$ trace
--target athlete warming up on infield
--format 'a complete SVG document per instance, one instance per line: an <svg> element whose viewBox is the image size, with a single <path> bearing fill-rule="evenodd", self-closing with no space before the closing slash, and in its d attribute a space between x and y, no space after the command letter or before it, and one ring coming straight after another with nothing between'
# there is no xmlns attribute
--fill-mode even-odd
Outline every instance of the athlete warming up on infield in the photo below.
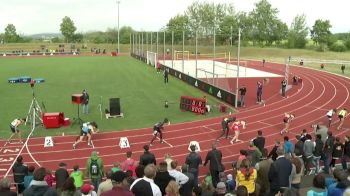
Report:
<svg viewBox="0 0 350 196"><path fill-rule="evenodd" d="M83 141L84 137L87 136L88 138L88 145L91 146L92 146L92 134L94 134L98 132L98 124L97 126L96 122L86 122L88 123L83 123L80 134L77 138L74 144L73 145L73 149L75 149L77 145L78 144Z"/></svg>
<svg viewBox="0 0 350 196"><path fill-rule="evenodd" d="M236 121L232 123L231 128L234 132L234 136L230 142L232 145L235 142L241 142L241 140L239 140L239 136L240 132L239 128L242 127L244 130L246 127L246 122L244 121Z"/></svg>
<svg viewBox="0 0 350 196"><path fill-rule="evenodd" d="M166 118L161 122L156 123L153 127L153 136L151 140L150 145L151 146L153 145L153 141L156 139L157 135L159 135L160 141L160 143L164 143L163 142L162 130L164 129L164 125L165 123L169 123L169 120Z"/></svg>
<svg viewBox="0 0 350 196"><path fill-rule="evenodd" d="M14 119L11 123L10 126L10 130L11 128L12 133L10 137L7 142L10 143L11 143L12 140L15 135L19 140L19 143L23 143L21 136L20 129L19 131L18 127L26 122L26 118L19 119L18 117L18 119Z"/></svg>
<svg viewBox="0 0 350 196"><path fill-rule="evenodd" d="M284 115L283 122L285 127L283 127L285 128L281 130L280 134L282 135L284 133L288 133L290 124L295 117L295 115L293 114L285 113Z"/></svg>
<svg viewBox="0 0 350 196"><path fill-rule="evenodd" d="M226 140L228 138L229 128L229 123L234 122L236 119L236 117L232 117L230 118L224 118L221 123L222 127L222 131L221 135L215 140L217 141L222 137L225 135Z"/></svg>

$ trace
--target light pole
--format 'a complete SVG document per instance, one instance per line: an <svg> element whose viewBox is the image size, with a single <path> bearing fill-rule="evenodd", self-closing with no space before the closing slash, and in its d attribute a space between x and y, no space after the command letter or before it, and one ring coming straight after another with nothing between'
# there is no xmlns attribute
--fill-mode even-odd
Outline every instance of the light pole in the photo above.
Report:
<svg viewBox="0 0 350 196"><path fill-rule="evenodd" d="M238 100L239 84L239 77L240 73L239 75L240 70L239 72L240 64L240 49L241 29L239 26L238 33L238 42L237 57L237 71L236 86L236 91L235 104L235 108L239 107L238 106Z"/></svg>
<svg viewBox="0 0 350 196"><path fill-rule="evenodd" d="M117 43L117 51L118 49L117 53L120 53L120 40L119 42L120 38L119 33L120 35L119 28L119 9L120 1L115 2L117 3L118 11L118 23L117 28L118 32Z"/></svg>

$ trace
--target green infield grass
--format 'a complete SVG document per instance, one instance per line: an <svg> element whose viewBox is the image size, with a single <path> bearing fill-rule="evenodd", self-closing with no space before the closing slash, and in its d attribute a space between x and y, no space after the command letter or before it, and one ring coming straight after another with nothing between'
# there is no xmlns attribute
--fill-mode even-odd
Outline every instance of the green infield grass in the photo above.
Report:
<svg viewBox="0 0 350 196"><path fill-rule="evenodd" d="M35 96L40 106L45 106L46 112L64 112L65 116L71 119L77 117L78 105L72 104L71 95L77 93L81 93L84 88L90 94L89 114L82 114L82 107L80 107L80 117L85 121L96 121L101 131L123 130L146 127L151 127L157 122L167 117L173 123L185 122L203 119L221 115L217 107L213 107L213 111L205 115L199 115L189 112L182 112L179 108L180 95L186 95L196 97L204 97L205 93L188 85L181 81L170 76L168 85L163 84L163 75L156 73L154 68L130 57L125 56L117 57L102 56L98 57L57 57L11 58L2 58L0 62L0 83L1 95L0 99L1 109L0 138L5 139L9 137L11 133L9 125L13 119L26 117L32 100L32 90L29 84L8 84L8 78L14 77L29 76L33 78L44 78L46 82L35 85L34 90ZM51 136L64 134L76 134L80 132L79 125L54 129L46 129L39 125L35 130L34 136ZM109 98L116 98L120 98L121 108L124 118L105 119L104 110L109 108ZM220 104L218 100L211 96L207 96L208 102L212 107ZM25 137L30 131L30 124L19 127ZM169 103L169 108L163 107L166 99ZM99 107L101 103L102 119Z"/></svg>

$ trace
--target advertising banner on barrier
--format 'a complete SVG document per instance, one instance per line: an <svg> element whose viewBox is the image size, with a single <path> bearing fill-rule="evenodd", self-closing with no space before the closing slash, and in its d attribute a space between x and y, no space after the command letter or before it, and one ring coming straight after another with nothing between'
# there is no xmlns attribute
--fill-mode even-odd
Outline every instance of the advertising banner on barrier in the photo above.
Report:
<svg viewBox="0 0 350 196"><path fill-rule="evenodd" d="M188 75L180 72L176 70L161 64L161 69L164 70L165 68L169 69L169 74L185 82L190 85L207 93L228 104L232 106L236 105L235 104L235 101L236 95L232 93L212 85ZM145 61L145 59L141 57L134 54L130 55L135 58L140 60Z"/></svg>

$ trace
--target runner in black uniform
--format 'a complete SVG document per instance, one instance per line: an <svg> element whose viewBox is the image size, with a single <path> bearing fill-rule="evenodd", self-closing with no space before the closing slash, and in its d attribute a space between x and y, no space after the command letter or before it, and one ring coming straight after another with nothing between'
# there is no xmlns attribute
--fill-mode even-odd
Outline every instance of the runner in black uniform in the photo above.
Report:
<svg viewBox="0 0 350 196"><path fill-rule="evenodd" d="M150 143L150 146L152 146L153 142L156 138L159 133L160 140L160 143L163 143L162 130L164 129L163 125L164 127L164 124L169 122L170 121L166 118L161 122L159 122L154 125L153 130L153 137Z"/></svg>
<svg viewBox="0 0 350 196"><path fill-rule="evenodd" d="M225 138L228 139L229 127L229 123L234 122L236 119L236 117L233 117L229 118L224 118L221 123L222 127L222 131L221 135L215 140L217 141L222 137L225 135L226 135Z"/></svg>

